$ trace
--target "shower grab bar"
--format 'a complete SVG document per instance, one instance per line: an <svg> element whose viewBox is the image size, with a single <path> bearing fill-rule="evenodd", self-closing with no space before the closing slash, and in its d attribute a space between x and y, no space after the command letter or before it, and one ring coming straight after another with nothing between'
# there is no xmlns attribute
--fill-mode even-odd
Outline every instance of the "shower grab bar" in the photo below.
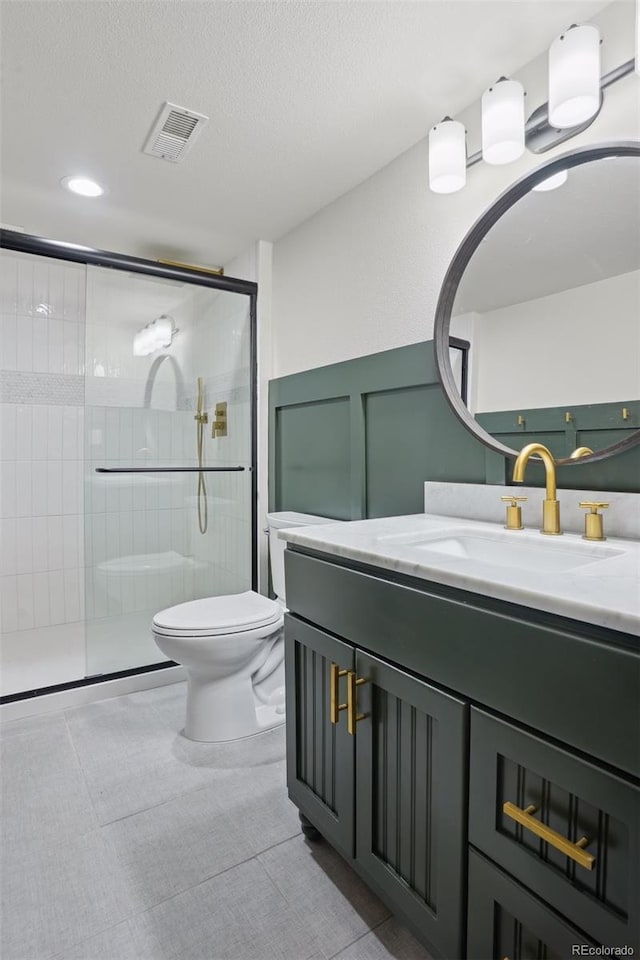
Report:
<svg viewBox="0 0 640 960"><path fill-rule="evenodd" d="M160 472L177 473L181 472L190 473L213 472L237 472L246 470L245 466L223 467L159 467L150 466L146 467L117 467L107 468L103 467L95 468L95 472L103 474L156 473Z"/></svg>

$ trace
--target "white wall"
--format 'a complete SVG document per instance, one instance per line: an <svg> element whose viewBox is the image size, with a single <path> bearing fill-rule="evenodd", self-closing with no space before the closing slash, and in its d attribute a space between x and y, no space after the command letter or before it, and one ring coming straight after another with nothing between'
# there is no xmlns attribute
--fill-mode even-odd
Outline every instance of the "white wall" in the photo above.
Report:
<svg viewBox="0 0 640 960"><path fill-rule="evenodd" d="M431 338L439 289L446 269L462 238L482 211L517 178L565 151L596 142L640 136L640 81L633 73L606 91L604 109L586 133L540 158L528 153L514 164L492 168L482 162L469 170L466 189L452 195L438 196L429 191L426 138L361 185L335 201L275 244L273 256L273 320L274 342L273 377ZM620 0L595 17L604 38L602 53L603 73L634 56L634 4ZM525 85L529 110L546 101L546 51L517 75ZM469 153L479 146L479 99L483 91L469 91L472 105L461 117L469 132ZM441 118L425 118L425 135L429 125Z"/></svg>
<svg viewBox="0 0 640 960"><path fill-rule="evenodd" d="M468 338L471 343L471 367L474 372L470 408L476 412L624 401L637 399L640 382L640 272L636 271L474 316L473 332Z"/></svg>

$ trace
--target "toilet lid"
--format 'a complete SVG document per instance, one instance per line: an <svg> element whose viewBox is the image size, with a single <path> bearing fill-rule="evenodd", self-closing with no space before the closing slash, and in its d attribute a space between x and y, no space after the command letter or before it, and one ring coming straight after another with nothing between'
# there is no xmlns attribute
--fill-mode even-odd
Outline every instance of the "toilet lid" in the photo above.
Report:
<svg viewBox="0 0 640 960"><path fill-rule="evenodd" d="M159 612L153 619L153 626L158 632L178 636L212 636L258 629L275 623L282 617L283 609L278 603L252 591L247 591L242 593L194 600L171 607Z"/></svg>

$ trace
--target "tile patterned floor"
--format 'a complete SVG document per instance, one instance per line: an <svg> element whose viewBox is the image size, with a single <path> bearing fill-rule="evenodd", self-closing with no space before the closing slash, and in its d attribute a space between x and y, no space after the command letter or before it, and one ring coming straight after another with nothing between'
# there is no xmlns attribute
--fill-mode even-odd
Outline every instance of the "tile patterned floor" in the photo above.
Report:
<svg viewBox="0 0 640 960"><path fill-rule="evenodd" d="M373 960L430 960L426 952L326 843L309 844L300 834L297 812L285 794L284 727L245 741L224 745L196 744L181 736L186 686L175 684L52 714L4 724L1 729L2 768L2 907L0 951L3 960Z"/></svg>

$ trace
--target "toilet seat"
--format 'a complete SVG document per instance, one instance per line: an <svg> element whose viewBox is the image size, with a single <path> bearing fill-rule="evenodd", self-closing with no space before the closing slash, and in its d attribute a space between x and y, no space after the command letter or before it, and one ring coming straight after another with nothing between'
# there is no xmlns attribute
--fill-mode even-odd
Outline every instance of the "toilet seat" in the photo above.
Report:
<svg viewBox="0 0 640 960"><path fill-rule="evenodd" d="M162 610L153 618L153 630L157 635L172 637L215 637L275 627L282 618L284 610L278 603L252 591L237 594L206 598L187 602Z"/></svg>

